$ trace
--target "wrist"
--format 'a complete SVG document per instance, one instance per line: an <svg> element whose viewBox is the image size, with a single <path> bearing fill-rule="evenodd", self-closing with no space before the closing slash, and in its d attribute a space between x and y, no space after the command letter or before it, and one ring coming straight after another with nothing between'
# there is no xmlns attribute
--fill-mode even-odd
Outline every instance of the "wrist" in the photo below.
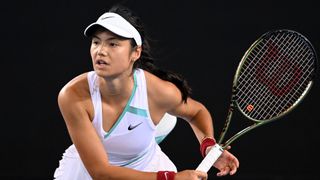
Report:
<svg viewBox="0 0 320 180"><path fill-rule="evenodd" d="M157 180L174 180L175 175L176 173L172 171L158 171L157 174Z"/></svg>
<svg viewBox="0 0 320 180"><path fill-rule="evenodd" d="M202 139L200 146L200 151L202 156L205 157L206 155L206 149L210 146L214 146L216 143L215 139L211 137L204 137L206 138Z"/></svg>

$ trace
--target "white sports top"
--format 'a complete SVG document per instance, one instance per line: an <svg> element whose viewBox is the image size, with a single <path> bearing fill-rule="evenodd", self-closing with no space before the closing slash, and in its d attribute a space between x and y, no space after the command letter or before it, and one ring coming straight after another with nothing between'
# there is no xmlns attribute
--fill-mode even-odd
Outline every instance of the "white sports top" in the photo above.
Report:
<svg viewBox="0 0 320 180"><path fill-rule="evenodd" d="M148 105L146 82L143 70L137 69L134 73L134 87L131 96L118 120L108 132L105 132L102 125L102 107L97 75L94 71L89 72L87 77L88 79L91 97L94 107L94 118L92 122L105 148L110 164L117 166L121 166L148 172L155 172L163 170L178 171L173 163L162 151L160 147L156 142L161 142L174 126L176 121L176 117L166 114L161 122L165 124L155 127L150 117ZM68 147L59 162L59 167L54 171L54 180L69 180L73 179L82 180L92 180L89 174L81 160L75 147L73 144Z"/></svg>
<svg viewBox="0 0 320 180"><path fill-rule="evenodd" d="M101 97L97 80L98 80L96 73L92 71L87 74L91 96L94 108L94 118L92 122L103 144L108 155L109 163L118 166L123 166L139 170L144 170L145 168L151 161L156 152L157 144L155 140L155 130L156 128L149 114L147 90L145 76L142 69L136 69L134 72L134 87L131 95L122 113L108 132L104 131L102 124L102 110Z"/></svg>

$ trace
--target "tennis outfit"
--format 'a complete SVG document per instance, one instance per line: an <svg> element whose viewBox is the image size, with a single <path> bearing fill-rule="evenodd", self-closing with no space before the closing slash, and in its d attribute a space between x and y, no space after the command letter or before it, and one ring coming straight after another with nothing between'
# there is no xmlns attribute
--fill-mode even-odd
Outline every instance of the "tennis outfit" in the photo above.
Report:
<svg viewBox="0 0 320 180"><path fill-rule="evenodd" d="M87 76L95 115L92 123L96 130L102 142L108 156L109 164L117 166L125 167L148 172L155 172L164 170L177 171L176 167L172 162L161 150L155 139L156 127L151 119L148 106L146 81L144 73L142 69L136 69L134 72L134 87L131 95L122 113L111 129L107 132L103 129L102 120L102 103L98 83L98 77L94 71L89 72ZM59 167L55 170L54 177L57 180L90 180L92 179L84 166L74 145L71 145L64 153L62 159L59 163Z"/></svg>

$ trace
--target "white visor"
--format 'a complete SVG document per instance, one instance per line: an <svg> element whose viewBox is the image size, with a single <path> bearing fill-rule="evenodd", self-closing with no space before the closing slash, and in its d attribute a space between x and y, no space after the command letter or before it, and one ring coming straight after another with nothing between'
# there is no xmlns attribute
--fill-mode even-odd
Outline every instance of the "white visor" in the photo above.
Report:
<svg viewBox="0 0 320 180"><path fill-rule="evenodd" d="M86 36L88 36L92 34L93 27L97 26L98 25L103 27L117 35L127 38L133 38L135 41L137 45L141 45L142 43L141 37L138 31L126 20L121 16L115 13L109 12L107 12L100 16L96 22L91 24L85 29L84 34Z"/></svg>

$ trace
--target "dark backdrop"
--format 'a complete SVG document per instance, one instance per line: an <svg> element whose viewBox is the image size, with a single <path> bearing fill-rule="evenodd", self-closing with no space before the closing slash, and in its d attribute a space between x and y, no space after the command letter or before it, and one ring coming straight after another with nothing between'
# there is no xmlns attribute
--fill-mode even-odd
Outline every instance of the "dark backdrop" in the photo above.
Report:
<svg viewBox="0 0 320 180"><path fill-rule="evenodd" d="M63 152L71 143L63 120L58 109L56 99L60 88L72 78L82 72L91 70L91 62L89 54L89 41L83 35L84 28L112 5L116 0L69 1L65 0L45 1L36 0L24 1L11 0L3 2L0 8L1 16L1 95L2 99L1 116L1 164L0 175L1 179L51 179ZM142 18L153 38L158 41L156 55L159 59L157 65L180 73L186 77L193 89L192 97L206 105L214 118L216 136L220 132L227 112L233 76L241 57L254 40L269 30L283 28L295 30L302 33L313 43L319 55L320 21L318 20L320 7L316 1L307 0L231 1L221 1L209 0L205 1L143 0L131 0L124 3L138 13ZM291 179L317 179L320 158L317 149L320 139L318 134L319 125L317 113L318 107L316 103L320 100L319 89L319 79L317 79L310 93L297 109L281 120L252 131L233 143L231 151L239 158L241 164L238 173L234 176L228 176L219 179L268 179L272 180ZM198 143L187 123L181 120L173 131L161 145L163 149L175 163L179 170L196 168L201 160ZM232 123L230 133L238 130L243 126L239 123L245 121L240 114L235 114ZM209 173L210 179L214 179L216 171L213 167Z"/></svg>

